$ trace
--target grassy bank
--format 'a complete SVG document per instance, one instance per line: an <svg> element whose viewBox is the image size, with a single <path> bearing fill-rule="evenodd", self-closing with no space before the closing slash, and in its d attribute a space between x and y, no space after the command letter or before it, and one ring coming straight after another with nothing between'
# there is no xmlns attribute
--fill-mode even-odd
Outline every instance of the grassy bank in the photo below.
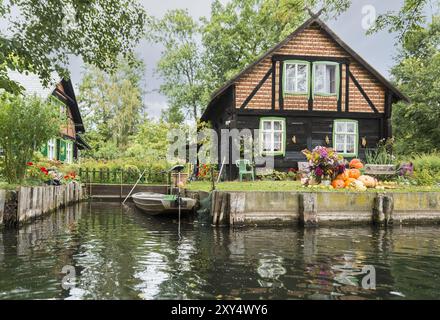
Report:
<svg viewBox="0 0 440 320"><path fill-rule="evenodd" d="M355 192L351 190L345 189L336 190L331 188L321 186L307 187L303 187L299 181L266 181L244 182L237 182L223 182L216 184L216 190L221 191L272 191L285 192L290 191L313 192ZM440 192L440 187L436 186L408 186L399 185L390 187L391 189L382 190L376 189L368 189L368 192L434 192L432 191ZM211 191L211 182L198 181L189 183L186 187L188 190L197 191Z"/></svg>

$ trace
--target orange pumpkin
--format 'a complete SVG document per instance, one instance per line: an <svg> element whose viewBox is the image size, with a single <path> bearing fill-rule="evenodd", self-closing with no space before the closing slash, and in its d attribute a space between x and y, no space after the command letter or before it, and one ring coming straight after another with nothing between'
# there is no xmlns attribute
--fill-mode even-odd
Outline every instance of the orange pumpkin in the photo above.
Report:
<svg viewBox="0 0 440 320"><path fill-rule="evenodd" d="M348 188L353 182L358 181L354 178L348 178L345 182L345 187Z"/></svg>
<svg viewBox="0 0 440 320"><path fill-rule="evenodd" d="M341 189L345 187L345 183L344 180L340 179L335 179L334 181L333 179L332 185L334 189Z"/></svg>
<svg viewBox="0 0 440 320"><path fill-rule="evenodd" d="M355 180L359 178L361 175L361 173L359 169L349 169L348 172L349 173L349 177L355 179Z"/></svg>
<svg viewBox="0 0 440 320"><path fill-rule="evenodd" d="M344 173L339 174L336 178L336 180L341 180L346 181L349 177L349 173L347 169L345 172L344 170Z"/></svg>
<svg viewBox="0 0 440 320"><path fill-rule="evenodd" d="M350 161L349 166L352 169L362 169L364 166L362 162L358 159L354 159Z"/></svg>

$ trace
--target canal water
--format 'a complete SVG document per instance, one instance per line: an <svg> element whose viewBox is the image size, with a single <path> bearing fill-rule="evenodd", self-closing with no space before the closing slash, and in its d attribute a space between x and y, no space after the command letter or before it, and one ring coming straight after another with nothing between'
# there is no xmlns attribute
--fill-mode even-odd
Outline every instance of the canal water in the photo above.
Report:
<svg viewBox="0 0 440 320"><path fill-rule="evenodd" d="M386 230L366 227L304 229L292 227L280 228L250 228L235 230L215 230L184 221L180 239L177 233L177 222L172 219L160 219L143 215L132 207L123 207L118 204L84 203L61 211L20 229L0 231L0 299L384 299L438 299L440 295L440 227L434 226L395 227Z"/></svg>

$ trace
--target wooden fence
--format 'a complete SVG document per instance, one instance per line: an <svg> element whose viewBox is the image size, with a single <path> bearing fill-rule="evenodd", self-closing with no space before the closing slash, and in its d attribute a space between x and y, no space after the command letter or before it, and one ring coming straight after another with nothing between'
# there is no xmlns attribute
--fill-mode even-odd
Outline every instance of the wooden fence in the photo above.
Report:
<svg viewBox="0 0 440 320"><path fill-rule="evenodd" d="M78 174L81 179L83 183L121 184L132 184L136 183L144 169L139 170L141 171L118 169L93 169L85 168L87 169L80 168ZM152 184L150 183L167 184L167 174L156 170L151 169L147 169L144 175L139 182L142 184Z"/></svg>
<svg viewBox="0 0 440 320"><path fill-rule="evenodd" d="M68 206L68 205L79 202L84 199L84 191L81 184L75 183L58 186L21 187L14 191L0 191L0 217L5 225L17 226L51 212L59 208Z"/></svg>

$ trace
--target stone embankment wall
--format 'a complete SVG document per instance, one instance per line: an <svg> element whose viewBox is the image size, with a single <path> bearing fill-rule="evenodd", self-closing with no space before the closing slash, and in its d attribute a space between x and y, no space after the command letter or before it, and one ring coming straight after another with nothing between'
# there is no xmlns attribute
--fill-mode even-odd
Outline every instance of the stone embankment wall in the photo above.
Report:
<svg viewBox="0 0 440 320"><path fill-rule="evenodd" d="M224 192L214 191L212 195L212 203L210 213L212 224L216 226L279 225L291 224L314 225L334 223L357 224L379 224L383 225L395 223L403 223L440 222L440 193L436 192L400 193L357 193L353 192L347 193L327 192L311 193L289 192Z"/></svg>

